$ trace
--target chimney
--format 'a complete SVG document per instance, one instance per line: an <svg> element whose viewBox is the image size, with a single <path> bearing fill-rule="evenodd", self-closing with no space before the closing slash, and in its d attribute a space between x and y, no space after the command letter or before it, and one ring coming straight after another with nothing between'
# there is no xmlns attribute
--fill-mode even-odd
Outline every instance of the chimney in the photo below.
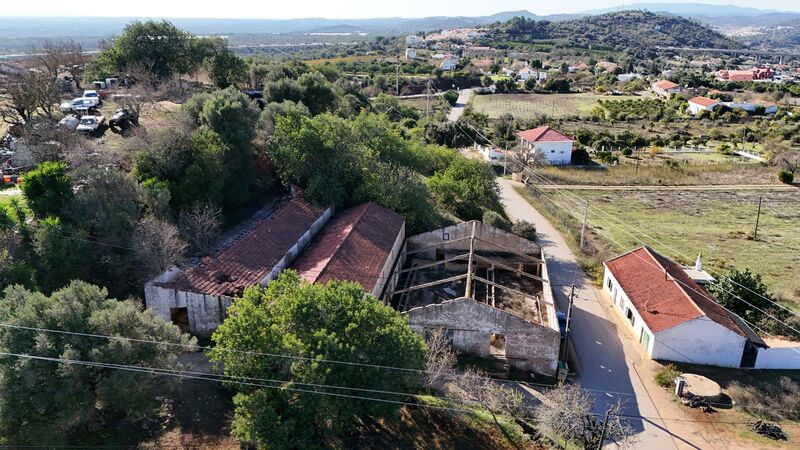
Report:
<svg viewBox="0 0 800 450"><path fill-rule="evenodd" d="M702 266L701 255L698 255L698 256L695 262L695 270L699 272L702 271Z"/></svg>

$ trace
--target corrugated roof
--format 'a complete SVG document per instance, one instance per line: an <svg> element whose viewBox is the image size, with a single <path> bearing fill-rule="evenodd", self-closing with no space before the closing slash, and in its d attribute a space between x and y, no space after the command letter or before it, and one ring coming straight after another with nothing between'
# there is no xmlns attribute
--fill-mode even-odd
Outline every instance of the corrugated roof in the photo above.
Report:
<svg viewBox="0 0 800 450"><path fill-rule="evenodd" d="M245 288L260 283L296 243L324 213L327 208L313 206L298 196L283 205L269 217L259 221L247 232L213 257L206 257L197 265L189 269L172 282L156 284L162 287L215 296L221 295L230 296L239 295Z"/></svg>
<svg viewBox="0 0 800 450"><path fill-rule="evenodd" d="M727 310L717 303L710 294L688 276L678 264L645 245L625 254L607 261L605 265L620 285L650 330L655 333L704 316L742 336L749 337L753 331L743 329L731 317Z"/></svg>
<svg viewBox="0 0 800 450"><path fill-rule="evenodd" d="M573 140L561 133L545 125L540 127L524 131L518 133L518 136L529 142L573 142Z"/></svg>
<svg viewBox="0 0 800 450"><path fill-rule="evenodd" d="M377 283L393 247L405 223L404 217L390 210L370 202L347 210L329 222L321 232L314 238L306 251L298 258L293 266L302 278L310 282L325 283L333 279L346 280L360 283L366 292L371 292Z"/></svg>

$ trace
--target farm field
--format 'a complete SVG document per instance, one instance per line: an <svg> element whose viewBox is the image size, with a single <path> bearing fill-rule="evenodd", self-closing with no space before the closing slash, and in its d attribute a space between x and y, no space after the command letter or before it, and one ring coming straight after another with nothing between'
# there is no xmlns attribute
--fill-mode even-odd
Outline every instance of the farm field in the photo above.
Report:
<svg viewBox="0 0 800 450"><path fill-rule="evenodd" d="M587 169L576 167L568 167L562 168L550 166L538 169L547 179L557 184L584 185L639 185L658 186L739 185L774 184L778 183L774 170L761 164L749 163L719 163L684 165L674 168L667 166L660 157L654 160L644 156L639 168L636 167L635 160L626 162L627 158L621 158L622 164L598 169Z"/></svg>
<svg viewBox="0 0 800 450"><path fill-rule="evenodd" d="M691 264L698 255L702 255L704 266L712 275L732 268L749 269L761 275L773 294L795 309L800 310L800 280L797 276L797 268L800 264L800 229L796 226L800 218L800 202L796 191L696 191L617 191L574 190L545 194L561 205L582 213L578 203L588 202L590 208L589 225L600 230L600 237L610 242L615 251L621 253L644 243L683 264ZM763 201L757 240L750 238L753 232L760 195ZM534 203L538 201L528 190L523 190L526 197Z"/></svg>
<svg viewBox="0 0 800 450"><path fill-rule="evenodd" d="M585 93L577 93L573 94L502 94L480 95L474 96L471 103L477 112L488 115L490 119L495 119L506 113L510 113L516 119L529 119L541 115L546 115L550 117L564 117L578 115L587 115L597 105L597 101L601 99L608 99L623 100L641 98L636 96L613 96Z"/></svg>

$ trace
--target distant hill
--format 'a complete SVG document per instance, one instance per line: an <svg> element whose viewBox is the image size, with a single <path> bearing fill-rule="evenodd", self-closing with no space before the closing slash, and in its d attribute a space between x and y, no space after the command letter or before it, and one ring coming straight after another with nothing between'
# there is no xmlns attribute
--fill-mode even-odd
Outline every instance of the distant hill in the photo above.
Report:
<svg viewBox="0 0 800 450"><path fill-rule="evenodd" d="M594 15L623 10L643 10L681 16L700 20L708 23L713 26L722 27L770 27L792 18L800 18L800 13L794 12L780 11L730 5L721 5L698 3L636 3L623 6L586 11L582 14Z"/></svg>
<svg viewBox="0 0 800 450"><path fill-rule="evenodd" d="M591 46L621 49L626 48L644 50L658 46L700 47L711 48L730 48L742 45L697 22L680 17L641 11L624 11L584 17L579 19L557 22L516 18L496 28L489 37L494 40L518 42L553 41L573 46L584 47Z"/></svg>

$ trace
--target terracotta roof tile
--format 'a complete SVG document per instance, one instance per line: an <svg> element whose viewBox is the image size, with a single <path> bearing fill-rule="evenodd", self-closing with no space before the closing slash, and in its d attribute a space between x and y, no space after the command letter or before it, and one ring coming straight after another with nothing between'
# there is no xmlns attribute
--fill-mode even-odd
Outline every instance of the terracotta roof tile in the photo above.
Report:
<svg viewBox="0 0 800 450"><path fill-rule="evenodd" d="M325 283L333 279L353 281L360 283L366 292L371 292L378 282L382 271L405 222L403 216L371 202L347 210L329 222L326 226L312 241L306 251L298 258L293 266L298 272L300 276L310 282Z"/></svg>
<svg viewBox="0 0 800 450"><path fill-rule="evenodd" d="M540 127L524 131L518 133L518 136L529 142L573 142L573 140L561 133L547 126L542 126Z"/></svg>
<svg viewBox="0 0 800 450"><path fill-rule="evenodd" d="M620 285L650 330L655 333L704 316L740 335L747 337L750 330L743 330L730 316L728 312L720 305L698 284L691 279L677 263L659 254L649 247L643 246L623 255L606 261L605 265Z"/></svg>
<svg viewBox="0 0 800 450"><path fill-rule="evenodd" d="M677 88L679 87L679 85L670 81L666 80L662 80L653 84L654 87L666 90Z"/></svg>
<svg viewBox="0 0 800 450"><path fill-rule="evenodd" d="M715 100L700 96L688 100L689 103L692 103L706 107L712 106L713 105L719 103L717 100Z"/></svg>
<svg viewBox="0 0 800 450"><path fill-rule="evenodd" d="M215 296L221 295L230 296L239 295L245 288L260 283L312 225L318 219L324 214L326 208L311 205L298 196L283 205L270 216L257 222L249 231L213 257L204 257L201 263L187 270L173 282L157 284L162 287Z"/></svg>

